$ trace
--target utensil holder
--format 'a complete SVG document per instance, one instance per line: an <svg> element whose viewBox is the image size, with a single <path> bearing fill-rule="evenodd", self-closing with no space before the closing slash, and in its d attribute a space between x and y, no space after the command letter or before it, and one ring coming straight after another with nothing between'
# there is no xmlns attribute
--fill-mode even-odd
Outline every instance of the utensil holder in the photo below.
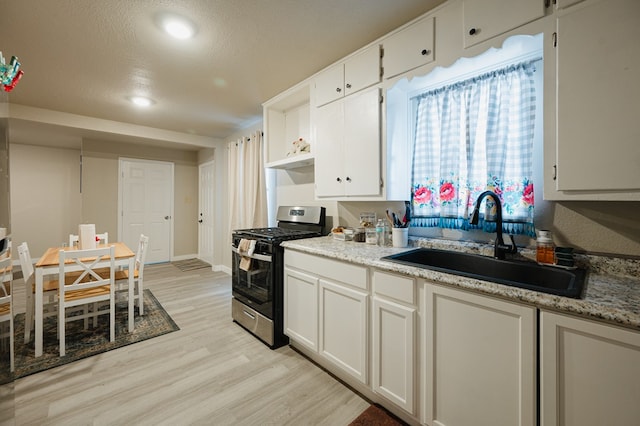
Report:
<svg viewBox="0 0 640 426"><path fill-rule="evenodd" d="M398 247L402 248L408 246L408 228L397 228L393 227L392 230L392 243L393 247Z"/></svg>

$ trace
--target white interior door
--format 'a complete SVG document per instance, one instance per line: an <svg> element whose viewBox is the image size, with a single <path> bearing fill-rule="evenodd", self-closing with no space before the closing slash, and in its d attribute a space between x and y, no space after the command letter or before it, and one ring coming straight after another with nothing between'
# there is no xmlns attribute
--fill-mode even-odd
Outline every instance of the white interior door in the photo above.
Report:
<svg viewBox="0 0 640 426"><path fill-rule="evenodd" d="M119 239L133 249L137 248L138 241L141 233L149 236L149 246L145 262L152 263L166 262L171 261L173 228L172 224L173 208L173 163L164 162L120 159L120 203L121 213L119 227Z"/></svg>
<svg viewBox="0 0 640 426"><path fill-rule="evenodd" d="M199 166L199 213L198 217L199 231L198 239L199 243L198 256L201 260L213 265L214 241L214 162L208 162Z"/></svg>

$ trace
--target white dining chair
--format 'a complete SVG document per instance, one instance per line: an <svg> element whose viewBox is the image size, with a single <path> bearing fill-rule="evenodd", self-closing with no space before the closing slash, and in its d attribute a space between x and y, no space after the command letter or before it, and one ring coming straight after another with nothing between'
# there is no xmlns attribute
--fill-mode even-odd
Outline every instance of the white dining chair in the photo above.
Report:
<svg viewBox="0 0 640 426"><path fill-rule="evenodd" d="M27 344L30 340L31 336L31 332L34 328L35 314L35 277L34 268L28 245L25 241L18 246L18 254L25 287L25 295L26 302L24 336L24 343ZM58 316L57 306L58 300L58 278L53 279L48 279L43 281L43 318ZM66 282L72 282L79 274L79 272L65 275ZM88 319L84 326L88 328Z"/></svg>
<svg viewBox="0 0 640 426"><path fill-rule="evenodd" d="M141 233L139 240L134 263L133 280L134 278L134 300L137 300L139 315L144 315L144 298L143 294L144 290L144 268L147 250L148 252L149 237ZM127 269L122 270L116 270L115 274L116 286L116 291L121 291L127 289L130 271ZM100 270L100 276L105 277L108 271L104 271Z"/></svg>
<svg viewBox="0 0 640 426"><path fill-rule="evenodd" d="M133 275L134 281L134 298L137 302L139 311L139 315L144 315L144 298L143 294L144 288L144 281L143 277L145 260L149 242L149 237L142 234L141 233L135 259ZM127 288L130 271L126 269L121 271L116 271L115 277L120 289Z"/></svg>
<svg viewBox="0 0 640 426"><path fill-rule="evenodd" d="M14 353L14 310L13 301L11 259L10 257L0 258L0 325L6 322L10 323L7 332L0 332L0 339L9 338L10 365L10 371L13 372L15 368Z"/></svg>
<svg viewBox="0 0 640 426"><path fill-rule="evenodd" d="M99 239L100 244L108 244L108 232L103 232L105 233L96 233L96 238ZM69 234L69 247L73 247L78 244L79 240L79 235L77 234Z"/></svg>
<svg viewBox="0 0 640 426"><path fill-rule="evenodd" d="M66 322L93 317L109 313L109 339L112 343L115 339L115 246L95 249L59 251L59 282L65 282L65 273L80 271L80 273L71 284L59 285L58 318L60 356L64 356L66 352ZM104 309L79 315L66 316L66 308L80 306L95 306L104 300L109 302L108 309ZM108 262L108 267L109 276L105 278L100 276L97 270L104 269L104 262Z"/></svg>

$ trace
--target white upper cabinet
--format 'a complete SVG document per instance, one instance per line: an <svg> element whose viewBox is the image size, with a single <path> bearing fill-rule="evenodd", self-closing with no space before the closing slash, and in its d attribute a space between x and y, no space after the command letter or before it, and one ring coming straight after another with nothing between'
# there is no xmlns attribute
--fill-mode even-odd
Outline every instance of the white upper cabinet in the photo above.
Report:
<svg viewBox="0 0 640 426"><path fill-rule="evenodd" d="M356 92L380 82L381 71L380 60L380 45L374 45L351 57L343 62L332 66L321 72L315 77L315 107L321 106Z"/></svg>
<svg viewBox="0 0 640 426"><path fill-rule="evenodd" d="M565 199L635 200L640 200L640 112L637 103L640 92L640 0L588 0L557 12L557 32L556 55L557 65L556 99L557 109L556 190L563 193L545 193L546 198Z"/></svg>
<svg viewBox="0 0 640 426"><path fill-rule="evenodd" d="M435 45L434 40L434 17L428 17L413 24L383 40L383 74L386 79L391 78L423 65L433 62L434 58L434 49Z"/></svg>
<svg viewBox="0 0 640 426"><path fill-rule="evenodd" d="M381 177L380 142L380 92L377 87L316 109L315 121L317 138L315 174L316 197L329 197L336 198L354 196L378 196L381 191L380 181Z"/></svg>
<svg viewBox="0 0 640 426"><path fill-rule="evenodd" d="M463 0L463 16L464 44L465 48L472 46L544 16L545 10L545 0Z"/></svg>

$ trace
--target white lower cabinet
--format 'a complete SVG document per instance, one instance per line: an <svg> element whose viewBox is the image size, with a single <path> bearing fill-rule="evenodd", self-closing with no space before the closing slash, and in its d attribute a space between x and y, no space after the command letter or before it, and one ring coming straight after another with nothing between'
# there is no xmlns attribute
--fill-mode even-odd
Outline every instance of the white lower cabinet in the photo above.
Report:
<svg viewBox="0 0 640 426"><path fill-rule="evenodd" d="M414 392L415 388L414 353L415 349L414 336L416 309L374 296L373 301L373 343L372 347L373 357L372 363L373 375L373 390L411 414L415 414Z"/></svg>
<svg viewBox="0 0 640 426"><path fill-rule="evenodd" d="M536 308L437 285L427 284L425 288L425 326L426 352L425 356L424 412L423 422L431 426L484 425L511 425L532 426L536 424Z"/></svg>
<svg viewBox="0 0 640 426"><path fill-rule="evenodd" d="M318 352L318 293L319 279L315 276L285 267L284 272L284 333L291 338L315 352Z"/></svg>
<svg viewBox="0 0 640 426"><path fill-rule="evenodd" d="M415 363L418 358L416 339L417 303L415 279L374 269L372 276L372 387L374 391L412 415L416 416L416 371Z"/></svg>
<svg viewBox="0 0 640 426"><path fill-rule="evenodd" d="M347 287L340 284L321 279L319 282L320 296L319 300L320 338L319 350L320 354L364 384L368 384L368 293Z"/></svg>
<svg viewBox="0 0 640 426"><path fill-rule="evenodd" d="M291 250L285 250L284 289L284 331L294 345L318 354L321 361L325 361L363 384L369 384L369 300L368 271L366 267Z"/></svg>
<svg viewBox="0 0 640 426"><path fill-rule="evenodd" d="M540 366L541 410L541 426L561 426L640 425L640 332L551 312L542 311L540 319L541 337Z"/></svg>

